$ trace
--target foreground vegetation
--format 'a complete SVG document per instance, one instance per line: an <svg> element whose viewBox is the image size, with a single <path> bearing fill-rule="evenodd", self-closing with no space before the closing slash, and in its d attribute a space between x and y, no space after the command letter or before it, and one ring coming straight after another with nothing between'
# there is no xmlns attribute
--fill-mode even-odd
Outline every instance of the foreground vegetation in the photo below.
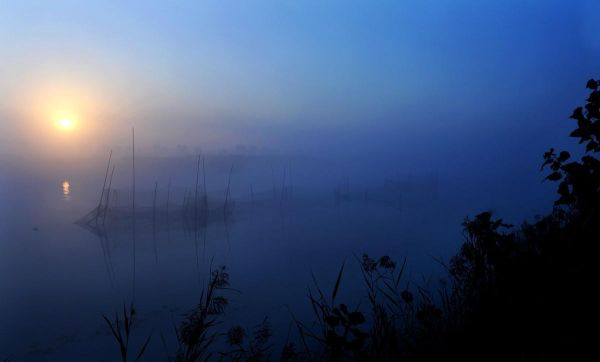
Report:
<svg viewBox="0 0 600 362"><path fill-rule="evenodd" d="M586 148L580 160L571 162L571 155L565 151L557 153L552 149L545 153L542 167L548 174L545 180L558 183L558 198L551 213L534 222L513 226L493 217L489 211L464 221L464 244L447 265L448 281L432 289L402 282L406 261L397 262L386 256L374 260L366 254L358 258L368 303L354 310L337 298L346 265L341 266L336 282L326 294L315 279L308 298L314 312L314 321L301 321L291 315L299 337L276 349L268 343L272 333L267 319L250 331L238 326L223 334L216 332L216 322L227 306L225 294L229 285L229 277L224 266L211 271L211 277L198 305L176 330L179 347L172 361L197 361L210 359L240 361L280 360L285 361L309 360L358 361L503 360L533 361L542 360L579 360L592 355L595 340L594 323L598 313L592 289L597 281L596 263L600 226L600 161L595 157L600 150L600 94L598 81L590 80L587 84L590 94L585 105L574 110L572 117L578 126L570 135ZM134 308L113 319L104 318L113 332L124 361L130 353L143 360L148 341L137 351L128 353L128 338L133 322ZM224 337L229 348L223 352L214 351L214 341Z"/></svg>

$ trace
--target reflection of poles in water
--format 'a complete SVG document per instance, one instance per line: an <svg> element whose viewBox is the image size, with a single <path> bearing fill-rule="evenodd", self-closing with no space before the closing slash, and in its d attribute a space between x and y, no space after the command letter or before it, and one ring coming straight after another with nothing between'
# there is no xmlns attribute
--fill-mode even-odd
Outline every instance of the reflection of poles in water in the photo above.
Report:
<svg viewBox="0 0 600 362"><path fill-rule="evenodd" d="M273 199L276 200L277 198L277 193L275 179L275 174L274 169L272 166L271 168L272 181Z"/></svg>
<svg viewBox="0 0 600 362"><path fill-rule="evenodd" d="M289 162L289 166L288 164L289 170L289 192L290 200L293 192L293 185L292 168L292 164L290 159Z"/></svg>
<svg viewBox="0 0 600 362"><path fill-rule="evenodd" d="M167 225L169 222L169 209L170 195L171 183L171 179L169 178L167 190L166 208L166 213Z"/></svg>
<svg viewBox="0 0 600 362"><path fill-rule="evenodd" d="M225 233L226 241L229 253L230 251L231 253L230 233L229 232L229 224L228 220L226 220L224 221Z"/></svg>
<svg viewBox="0 0 600 362"><path fill-rule="evenodd" d="M158 255L157 244L156 231L156 227L154 223L152 231L153 239L153 246L155 259L155 263L158 263Z"/></svg>
<svg viewBox="0 0 600 362"><path fill-rule="evenodd" d="M203 182L203 189L204 195L205 197L207 196L207 192L206 175L205 163L205 159L203 156L202 160L202 164Z"/></svg>
<svg viewBox="0 0 600 362"><path fill-rule="evenodd" d="M283 198L284 190L282 187L281 193L282 197L280 203L280 209L278 214L280 217L282 234L285 233L286 228L286 224L288 217L288 213L283 202ZM285 176L285 172L284 170L284 174Z"/></svg>
<svg viewBox="0 0 600 362"><path fill-rule="evenodd" d="M135 168L135 132L133 128L132 130L132 191L133 189L132 196L132 215L134 223L135 221L135 201L136 197L135 192L136 181Z"/></svg>
<svg viewBox="0 0 600 362"><path fill-rule="evenodd" d="M184 190L184 194L182 204L182 211L184 219L187 215L187 200L188 190L186 187Z"/></svg>
<svg viewBox="0 0 600 362"><path fill-rule="evenodd" d="M198 226L199 228L198 219L198 193L199 177L201 156L199 153L197 160L196 175L194 194L194 205L193 222L194 240L195 250L196 268L196 272L198 279L199 284L201 283L200 276L199 266L198 235Z"/></svg>
<svg viewBox="0 0 600 362"><path fill-rule="evenodd" d="M206 247L207 231L207 227L203 228L203 253L202 260L205 261Z"/></svg>
<svg viewBox="0 0 600 362"><path fill-rule="evenodd" d="M199 252L198 237L197 228L194 233L194 238L195 254L196 270L196 274L198 278L198 283L202 285L202 281L200 276L199 261Z"/></svg>
<svg viewBox="0 0 600 362"><path fill-rule="evenodd" d="M205 159L203 156L202 160L202 164L203 184L203 201L202 205L203 209L202 208L203 216L203 225L207 225L208 213L208 202L207 193L206 174L205 163Z"/></svg>
<svg viewBox="0 0 600 362"><path fill-rule="evenodd" d="M199 154L198 156L197 162L196 177L195 187L194 198L194 223L195 227L197 227L198 217L198 212L197 208L198 204L198 193L199 173L201 156Z"/></svg>
<svg viewBox="0 0 600 362"><path fill-rule="evenodd" d="M232 163L230 170L228 178L228 183L225 197L224 208L224 217L226 221L229 214L229 205L230 189L232 173L234 165Z"/></svg>
<svg viewBox="0 0 600 362"><path fill-rule="evenodd" d="M284 198L286 194L286 168L284 165L283 171L282 182L280 200L280 208L284 207L283 206Z"/></svg>
<svg viewBox="0 0 600 362"><path fill-rule="evenodd" d="M197 160L196 175L194 192L193 217L193 225L192 223L194 235L195 250L197 275L199 276L198 247L198 212L197 208L198 204L198 193L199 173L200 163L201 157L199 153Z"/></svg>
<svg viewBox="0 0 600 362"><path fill-rule="evenodd" d="M113 207L118 208L119 206L118 190L115 189L111 191L112 199L112 201Z"/></svg>
<svg viewBox="0 0 600 362"><path fill-rule="evenodd" d="M152 215L153 220L153 224L156 224L156 209L157 191L157 183L155 180L155 185L153 197L153 217Z"/></svg>
<svg viewBox="0 0 600 362"><path fill-rule="evenodd" d="M112 150L111 148L108 161L106 169L104 181L100 196L99 203L96 209L95 222L97 223L100 211L102 208L102 204L104 197L106 186L106 182L107 182L110 165L112 157Z"/></svg>
<svg viewBox="0 0 600 362"><path fill-rule="evenodd" d="M111 287L114 288L115 284L115 279L114 268L112 263L112 259L110 251L110 246L108 236L105 232L101 234L99 231L98 236L103 254L103 258L106 268L109 281Z"/></svg>
<svg viewBox="0 0 600 362"><path fill-rule="evenodd" d="M166 211L166 216L167 238L167 242L170 243L170 226L169 209L170 197L171 183L171 179L169 178L168 186L167 191Z"/></svg>
<svg viewBox="0 0 600 362"><path fill-rule="evenodd" d="M401 191L399 194L398 192L397 204L396 208L398 209L396 210L402 211L403 207L403 195Z"/></svg>
<svg viewBox="0 0 600 362"><path fill-rule="evenodd" d="M153 243L155 258L155 262L158 263L157 240L156 242L156 209L157 189L157 182L155 181L154 195L153 200L153 221L152 225L153 239Z"/></svg>
<svg viewBox="0 0 600 362"><path fill-rule="evenodd" d="M133 258L133 263L132 294L133 292L132 300L132 304L135 299L136 287L136 216L135 203L136 199L135 190L136 183L135 170L135 131L132 127L132 191L132 224Z"/></svg>
<svg viewBox="0 0 600 362"><path fill-rule="evenodd" d="M194 232L194 239L195 257L196 273L198 280L199 285L203 284L202 283L202 279L200 271L200 267L199 250L198 224L195 223ZM204 262L206 248L206 241L207 225L201 225L203 236L203 249L202 258Z"/></svg>
<svg viewBox="0 0 600 362"><path fill-rule="evenodd" d="M103 215L103 220L102 224L104 225L106 220L106 218L109 208L110 197L112 185L113 176L114 174L115 166L113 165L110 178L109 184L107 192L106 200L106 204L104 208Z"/></svg>

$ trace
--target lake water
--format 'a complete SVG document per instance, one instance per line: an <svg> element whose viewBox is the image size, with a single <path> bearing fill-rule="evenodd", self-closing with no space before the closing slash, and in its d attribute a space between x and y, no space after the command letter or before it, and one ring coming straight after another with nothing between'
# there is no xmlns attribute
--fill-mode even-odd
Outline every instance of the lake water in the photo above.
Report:
<svg viewBox="0 0 600 362"><path fill-rule="evenodd" d="M365 295L355 257L367 252L373 257L388 255L396 259L408 257L408 281L435 284L444 271L432 258L449 259L461 243L461 223L464 217L482 210L491 203L504 213L520 216L532 215L537 211L508 205L507 199L492 190L476 193L466 187L455 187L450 191L436 186L407 189L400 193L385 191L384 182L349 193L348 200L334 196L340 186L332 183L322 188L306 187L298 180L282 199L281 186L270 187L268 182L257 182L250 193L240 180L250 177L238 173L232 185L233 213L229 219L217 217L204 228L187 227L176 214L186 193L184 183L193 184L194 172L184 181L175 177L171 191L170 217L166 217L165 180L160 180L158 208L152 209L153 183L141 168L138 184L138 213L134 240L130 217L109 219L105 234L100 235L74 222L98 205L104 170L100 162L84 168L58 167L52 171L4 164L0 181L0 357L13 361L56 361L117 360L118 348L102 318L102 314L112 315L125 303L135 301L138 317L133 344L135 349L149 333L153 336L147 353L148 360L162 360L176 351L173 327L197 303L211 266L227 265L234 291L227 293L230 304L219 328L224 332L236 323L250 328L268 317L274 328L274 340L281 342L286 338L290 323L290 311L303 320L311 320L307 291L313 272L325 290L331 290L341 263L347 261L339 299L358 303ZM114 209L129 212L131 193L126 186L128 174L123 173L113 190ZM217 199L223 195L216 185L224 185L227 172L213 171L214 185L209 186L209 198ZM544 205L548 193L523 191L535 200L527 205ZM155 173L174 174L170 172L154 169Z"/></svg>

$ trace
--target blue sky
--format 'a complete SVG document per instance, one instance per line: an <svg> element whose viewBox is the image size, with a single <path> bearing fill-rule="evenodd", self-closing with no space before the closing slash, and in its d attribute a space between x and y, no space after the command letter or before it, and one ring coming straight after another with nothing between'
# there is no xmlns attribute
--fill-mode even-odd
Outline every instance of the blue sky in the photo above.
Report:
<svg viewBox="0 0 600 362"><path fill-rule="evenodd" d="M364 148L386 153L400 144L425 152L431 143L448 152L462 152L460 148L510 142L518 132L525 141L543 127L547 128L545 143L560 141L565 130L554 128L564 124L571 109L583 100L585 80L596 75L600 57L600 42L596 37L593 16L600 7L591 1L220 1L175 2L131 1L0 1L0 120L0 151L17 153L21 147L35 147L40 139L54 137L49 134L35 135L32 118L42 123L54 102L69 104L84 126L99 132L103 137L79 136L99 149L125 143L131 126L137 127L148 144L186 145L217 149L243 144L283 150ZM40 112L30 112L40 103Z"/></svg>

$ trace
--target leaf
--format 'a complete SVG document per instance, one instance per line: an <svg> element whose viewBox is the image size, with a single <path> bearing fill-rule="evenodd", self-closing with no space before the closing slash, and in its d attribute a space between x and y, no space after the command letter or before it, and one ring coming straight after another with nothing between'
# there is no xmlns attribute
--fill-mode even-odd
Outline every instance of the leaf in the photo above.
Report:
<svg viewBox="0 0 600 362"><path fill-rule="evenodd" d="M596 90L598 87L598 82L596 80L592 79L591 79L587 81L586 87L589 89Z"/></svg>
<svg viewBox="0 0 600 362"><path fill-rule="evenodd" d="M583 117L583 108L581 107L577 107L573 112L570 118L574 119L578 119L582 117Z"/></svg>
<svg viewBox="0 0 600 362"><path fill-rule="evenodd" d="M571 162L563 166L562 168L566 173L570 174L574 174L579 173L582 167L582 165L577 162Z"/></svg>
<svg viewBox="0 0 600 362"><path fill-rule="evenodd" d="M316 289L319 294L321 300L325 299L324 298L324 296L320 288L316 278L314 274L315 273L311 273L312 278Z"/></svg>
<svg viewBox="0 0 600 362"><path fill-rule="evenodd" d="M580 128L578 128L571 132L569 136L574 138L583 137L584 133L584 131Z"/></svg>
<svg viewBox="0 0 600 362"><path fill-rule="evenodd" d="M550 150L545 152L543 156L544 160L544 163L541 165L540 170L543 170L545 166L546 166L554 162L555 157L554 150L552 147Z"/></svg>
<svg viewBox="0 0 600 362"><path fill-rule="evenodd" d="M569 159L570 157L570 153L566 151L561 151L563 152L560 152L558 159L559 162L563 162Z"/></svg>
<svg viewBox="0 0 600 362"><path fill-rule="evenodd" d="M553 181L557 181L561 179L562 178L562 174L559 172L554 172L545 178L548 180Z"/></svg>
<svg viewBox="0 0 600 362"><path fill-rule="evenodd" d="M326 316L324 320L330 327L334 328L338 326L340 321L340 318L336 316L330 315L331 316Z"/></svg>
<svg viewBox="0 0 600 362"><path fill-rule="evenodd" d="M345 264L345 260L342 264L342 265L338 274L337 280L332 293L332 304L334 302L339 289L340 284L343 273L344 268Z"/></svg>
<svg viewBox="0 0 600 362"><path fill-rule="evenodd" d="M555 162L554 160L550 166L550 167L553 171L557 171L560 170L561 166L561 161L560 163L557 159Z"/></svg>
<svg viewBox="0 0 600 362"><path fill-rule="evenodd" d="M586 146L586 152L595 151L598 149L599 145L599 144L594 141L590 141Z"/></svg>
<svg viewBox="0 0 600 362"><path fill-rule="evenodd" d="M566 181L562 181L564 182L561 182L558 188L558 193L564 197L569 196L570 194L569 186L567 182Z"/></svg>

